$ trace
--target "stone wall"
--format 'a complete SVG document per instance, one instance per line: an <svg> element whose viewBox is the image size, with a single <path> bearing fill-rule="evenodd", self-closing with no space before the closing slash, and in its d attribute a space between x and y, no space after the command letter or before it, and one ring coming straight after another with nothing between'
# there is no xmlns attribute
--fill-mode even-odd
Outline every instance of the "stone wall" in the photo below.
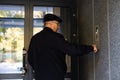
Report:
<svg viewBox="0 0 120 80"><path fill-rule="evenodd" d="M119 59L120 53L120 32L120 1L118 0L77 0L77 13L78 13L77 17L78 23L77 21L78 27L78 34L80 39L79 41L80 43L89 44L96 43L95 36L96 26L100 27L99 28L99 41L97 42L99 49L99 50L98 54L95 54L95 55L92 53L88 55L80 57L79 60L79 70L78 74L80 75L78 79L79 80L120 80L120 57Z"/></svg>

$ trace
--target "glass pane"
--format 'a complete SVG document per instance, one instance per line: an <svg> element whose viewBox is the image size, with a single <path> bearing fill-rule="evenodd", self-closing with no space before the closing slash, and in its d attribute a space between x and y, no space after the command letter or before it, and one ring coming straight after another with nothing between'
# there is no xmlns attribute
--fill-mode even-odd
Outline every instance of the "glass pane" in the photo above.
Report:
<svg viewBox="0 0 120 80"><path fill-rule="evenodd" d="M34 7L33 16L34 21L33 22L33 28L34 26L33 30L33 34L35 34L39 32L43 29L43 16L48 13L51 13L52 15L53 11L53 7L36 7L38 6Z"/></svg>
<svg viewBox="0 0 120 80"><path fill-rule="evenodd" d="M4 5L0 5L0 74L8 74L17 73L21 73L21 68L23 64L22 63L22 52L23 54L22 50L24 45L24 7L22 6L18 6ZM11 80L10 78L9 80Z"/></svg>
<svg viewBox="0 0 120 80"><path fill-rule="evenodd" d="M3 18L1 17L6 18L24 18L24 7L23 6L19 6L7 5L0 5L0 17Z"/></svg>

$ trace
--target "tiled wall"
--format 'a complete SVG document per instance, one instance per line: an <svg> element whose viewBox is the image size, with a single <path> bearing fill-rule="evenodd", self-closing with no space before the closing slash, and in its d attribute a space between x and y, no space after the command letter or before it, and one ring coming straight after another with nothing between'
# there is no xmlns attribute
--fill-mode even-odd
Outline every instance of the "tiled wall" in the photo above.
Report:
<svg viewBox="0 0 120 80"><path fill-rule="evenodd" d="M78 23L80 39L80 43L85 43L90 44L94 43L95 39L94 34L96 25L97 26L99 26L99 48L100 50L98 54L92 54L85 56L80 57L80 70L79 68L80 74L80 80L120 80L120 43L120 6L120 0L78 0L77 4L78 12ZM94 39L91 39L92 38Z"/></svg>
<svg viewBox="0 0 120 80"><path fill-rule="evenodd" d="M109 28L110 28L109 32L110 38L109 36L110 42L110 79L113 80L120 80L120 69L119 71L120 67L120 36L119 38L120 34L120 0L110 0L109 3Z"/></svg>

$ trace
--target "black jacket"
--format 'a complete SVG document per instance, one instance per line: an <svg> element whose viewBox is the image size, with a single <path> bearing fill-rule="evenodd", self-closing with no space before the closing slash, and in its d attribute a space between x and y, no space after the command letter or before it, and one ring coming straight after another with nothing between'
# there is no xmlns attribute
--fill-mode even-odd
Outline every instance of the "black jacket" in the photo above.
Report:
<svg viewBox="0 0 120 80"><path fill-rule="evenodd" d="M63 80L64 78L64 73L66 73L66 69L65 56L66 54L73 55L80 55L87 54L92 51L93 51L93 47L92 46L84 45L74 45L66 41L62 35L58 33L52 31L50 28L46 27L42 30L42 31L32 37L28 51L28 61L29 63L35 71L35 76L36 80Z"/></svg>

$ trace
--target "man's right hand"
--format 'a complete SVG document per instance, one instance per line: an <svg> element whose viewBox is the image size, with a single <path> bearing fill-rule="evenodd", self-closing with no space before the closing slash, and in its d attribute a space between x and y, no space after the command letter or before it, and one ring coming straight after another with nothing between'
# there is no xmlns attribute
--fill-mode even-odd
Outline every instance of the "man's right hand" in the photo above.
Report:
<svg viewBox="0 0 120 80"><path fill-rule="evenodd" d="M99 52L98 51L96 44L92 44L93 48L93 52L95 53Z"/></svg>

